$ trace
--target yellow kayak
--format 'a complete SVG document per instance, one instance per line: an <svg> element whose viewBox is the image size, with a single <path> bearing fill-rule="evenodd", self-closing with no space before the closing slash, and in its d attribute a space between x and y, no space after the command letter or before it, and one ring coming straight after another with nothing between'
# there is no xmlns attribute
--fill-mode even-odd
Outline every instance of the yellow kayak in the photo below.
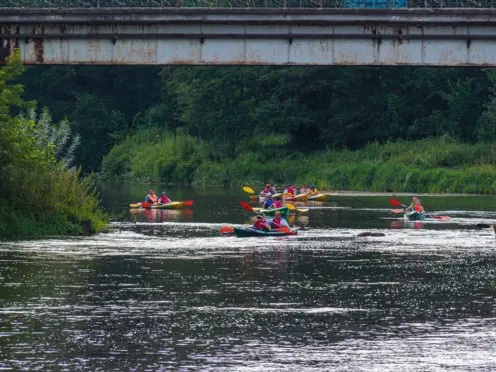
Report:
<svg viewBox="0 0 496 372"><path fill-rule="evenodd" d="M300 195L292 196L286 196L284 199L287 201L301 201L308 200L309 198L308 194L298 194Z"/></svg>

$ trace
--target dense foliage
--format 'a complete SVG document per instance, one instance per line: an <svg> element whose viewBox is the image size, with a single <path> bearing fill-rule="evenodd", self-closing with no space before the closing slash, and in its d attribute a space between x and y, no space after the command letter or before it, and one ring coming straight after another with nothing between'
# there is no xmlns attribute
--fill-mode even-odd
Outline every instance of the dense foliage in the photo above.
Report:
<svg viewBox="0 0 496 372"><path fill-rule="evenodd" d="M44 110L39 119L33 110L35 106L35 102L25 102L22 98L23 86L19 84L12 84L12 80L24 72L20 57L17 51L8 61L7 65L0 70L0 237L11 238L49 234L82 233L82 221L90 221L94 232L106 225L106 217L99 208L99 200L91 179L80 179L78 170L68 168L78 141L78 136L72 136L68 122L63 122L58 126L52 123L48 111ZM25 115L14 115L22 110L27 110Z"/></svg>
<svg viewBox="0 0 496 372"><path fill-rule="evenodd" d="M80 133L82 145L76 153L76 162L89 171L101 169L102 177L125 177L129 179L209 184L228 184L252 181L288 181L317 179L333 188L419 191L423 190L493 192L494 182L488 180L495 167L494 156L490 156L496 137L496 74L493 70L464 68L362 67L168 67L161 70L150 67L59 67L32 68L24 78L30 97L38 99L49 108L57 120L68 117L75 132ZM345 182L340 169L347 174L352 170L344 167L347 160L365 180L384 176L392 163L403 164L404 171L391 171L394 180L381 187L362 181ZM381 172L367 154L371 142L387 153L386 146L399 146L406 155L381 159L385 168ZM439 154L442 140L453 159L447 163L432 163L431 153ZM480 186L469 187L466 181L475 174L485 180ZM476 146L481 146L488 160L481 160ZM441 172L449 181L437 185ZM412 180L423 176L424 187ZM42 89L46 92L41 99L37 92ZM459 153L471 155L458 158Z"/></svg>

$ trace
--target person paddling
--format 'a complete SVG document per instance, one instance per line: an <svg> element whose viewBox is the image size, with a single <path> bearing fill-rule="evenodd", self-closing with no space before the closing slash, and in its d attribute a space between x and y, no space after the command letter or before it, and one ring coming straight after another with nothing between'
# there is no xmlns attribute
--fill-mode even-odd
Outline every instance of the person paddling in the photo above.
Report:
<svg viewBox="0 0 496 372"><path fill-rule="evenodd" d="M276 229L283 227L291 228L290 227L288 223L284 217L282 217L282 213L280 211L276 211L275 214L275 218L271 220L270 224L271 228Z"/></svg>
<svg viewBox="0 0 496 372"><path fill-rule="evenodd" d="M281 197L277 197L273 202L270 207L271 208L277 209L278 208L282 208L284 205L282 201Z"/></svg>
<svg viewBox="0 0 496 372"><path fill-rule="evenodd" d="M318 195L319 193L319 192L314 185L311 185L310 188L309 194L312 195Z"/></svg>
<svg viewBox="0 0 496 372"><path fill-rule="evenodd" d="M301 193L305 194L309 194L310 192L310 188L309 190L308 184L304 184L303 188L301 189Z"/></svg>
<svg viewBox="0 0 496 372"><path fill-rule="evenodd" d="M405 209L406 212L415 211L419 213L425 214L425 211L422 205L421 204L420 199L417 197L412 197L412 204Z"/></svg>
<svg viewBox="0 0 496 372"><path fill-rule="evenodd" d="M264 203L263 204L263 208L265 209L270 209L274 201L272 198L272 196L269 192L267 195L266 193L266 198Z"/></svg>
<svg viewBox="0 0 496 372"><path fill-rule="evenodd" d="M170 198L168 198L167 193L164 191L163 191L160 196L158 201L160 205L161 204L166 204L171 202Z"/></svg>
<svg viewBox="0 0 496 372"><path fill-rule="evenodd" d="M284 191L284 195L287 196L295 196L295 189L293 185L288 185L288 186Z"/></svg>
<svg viewBox="0 0 496 372"><path fill-rule="evenodd" d="M259 214L256 216L256 220L252 227L259 230L263 230L270 231L271 229L271 228L269 224L265 219L263 214Z"/></svg>
<svg viewBox="0 0 496 372"><path fill-rule="evenodd" d="M157 204L157 197L153 189L152 188L149 192L149 193L145 199L145 202L153 204Z"/></svg>
<svg viewBox="0 0 496 372"><path fill-rule="evenodd" d="M266 184L266 186L264 190L258 195L262 196L266 196L266 194L270 193L271 188L271 184Z"/></svg>

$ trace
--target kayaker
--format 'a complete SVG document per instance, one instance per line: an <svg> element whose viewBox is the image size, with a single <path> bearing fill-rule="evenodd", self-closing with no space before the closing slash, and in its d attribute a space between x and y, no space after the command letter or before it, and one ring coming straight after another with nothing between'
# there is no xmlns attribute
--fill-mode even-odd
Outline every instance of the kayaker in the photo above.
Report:
<svg viewBox="0 0 496 372"><path fill-rule="evenodd" d="M295 196L295 189L293 185L288 185L288 187L284 190L284 194L287 196Z"/></svg>
<svg viewBox="0 0 496 372"><path fill-rule="evenodd" d="M413 198L412 196L412 202L409 206L404 209L405 212L411 212L416 211L423 214L426 212L421 204L421 203L419 198L414 196Z"/></svg>
<svg viewBox="0 0 496 372"><path fill-rule="evenodd" d="M163 191L160 196L159 199L159 204L163 204L170 203L171 201L168 197L166 192L164 191Z"/></svg>
<svg viewBox="0 0 496 372"><path fill-rule="evenodd" d="M310 188L309 190L308 184L304 184L303 188L301 189L301 193L305 194L309 194L310 192Z"/></svg>
<svg viewBox="0 0 496 372"><path fill-rule="evenodd" d="M145 202L153 204L157 204L157 197L153 189L152 188L149 192L149 193L145 199Z"/></svg>
<svg viewBox="0 0 496 372"><path fill-rule="evenodd" d="M271 229L270 225L269 224L265 219L264 215L263 214L259 214L256 216L256 220L252 227L259 230L263 230L270 231Z"/></svg>
<svg viewBox="0 0 496 372"><path fill-rule="evenodd" d="M282 199L280 196L276 198L275 199L270 207L271 208L276 208L274 209L281 208L284 206Z"/></svg>
<svg viewBox="0 0 496 372"><path fill-rule="evenodd" d="M283 227L287 227L290 228L289 224L288 223L282 215L280 211L276 211L275 214L275 218L271 220L270 224L271 228L276 229Z"/></svg>
<svg viewBox="0 0 496 372"><path fill-rule="evenodd" d="M309 194L312 195L318 195L319 193L315 186L316 185L311 185L310 187Z"/></svg>
<svg viewBox="0 0 496 372"><path fill-rule="evenodd" d="M269 209L273 203L275 201L272 198L272 197L271 193L267 193L266 196L265 202L263 204L263 208L265 209Z"/></svg>
<svg viewBox="0 0 496 372"><path fill-rule="evenodd" d="M299 195L302 194L301 188L302 189L300 185L297 185L296 189L295 190L295 195Z"/></svg>
<svg viewBox="0 0 496 372"><path fill-rule="evenodd" d="M269 189L269 191L272 195L277 193L275 186L271 186Z"/></svg>
<svg viewBox="0 0 496 372"><path fill-rule="evenodd" d="M271 184L266 184L266 186L264 190L258 195L262 196L265 196L266 194L271 192Z"/></svg>

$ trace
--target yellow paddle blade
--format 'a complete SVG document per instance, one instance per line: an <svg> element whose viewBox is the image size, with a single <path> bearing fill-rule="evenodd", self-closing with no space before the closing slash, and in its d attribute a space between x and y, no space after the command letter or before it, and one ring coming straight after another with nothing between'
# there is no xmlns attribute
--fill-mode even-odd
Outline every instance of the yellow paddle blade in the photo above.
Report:
<svg viewBox="0 0 496 372"><path fill-rule="evenodd" d="M251 208L255 211L260 211L261 208Z"/></svg>
<svg viewBox="0 0 496 372"><path fill-rule="evenodd" d="M309 211L309 209L296 209L296 211L300 212L305 213Z"/></svg>
<svg viewBox="0 0 496 372"><path fill-rule="evenodd" d="M258 198L259 197L255 195L251 195L249 196L251 200L252 198L254 200Z"/></svg>
<svg viewBox="0 0 496 372"><path fill-rule="evenodd" d="M292 211L293 211L297 208L296 207L290 204L285 204L286 208L287 207Z"/></svg>
<svg viewBox="0 0 496 372"><path fill-rule="evenodd" d="M243 186L243 191L251 194L253 194L256 192L253 189L247 186L245 186L244 188Z"/></svg>
<svg viewBox="0 0 496 372"><path fill-rule="evenodd" d="M272 197L274 198L284 195L281 193L275 193L277 194L273 194Z"/></svg>
<svg viewBox="0 0 496 372"><path fill-rule="evenodd" d="M133 208L137 208L141 206L140 204L130 204L130 207Z"/></svg>

